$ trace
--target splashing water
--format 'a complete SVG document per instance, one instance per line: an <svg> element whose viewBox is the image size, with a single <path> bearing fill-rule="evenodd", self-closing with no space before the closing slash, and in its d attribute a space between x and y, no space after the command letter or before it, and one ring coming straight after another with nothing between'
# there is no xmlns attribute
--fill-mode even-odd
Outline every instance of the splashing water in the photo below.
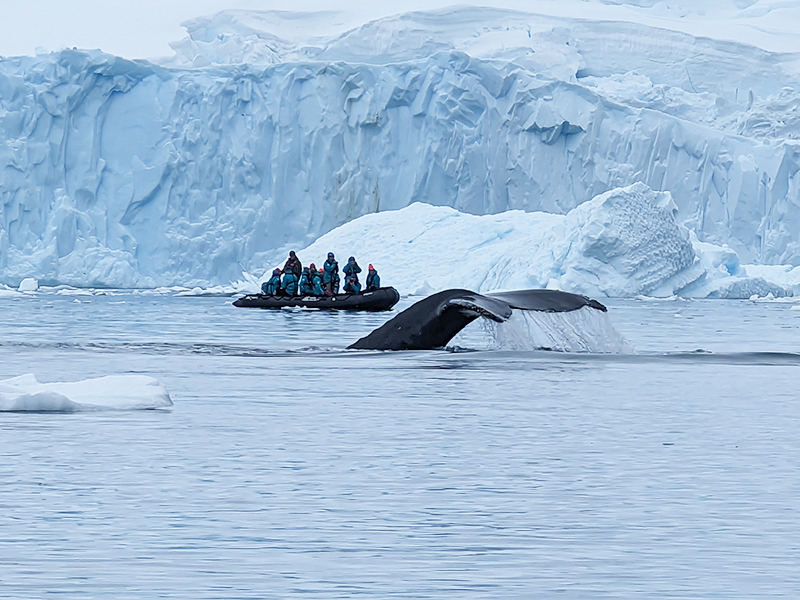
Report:
<svg viewBox="0 0 800 600"><path fill-rule="evenodd" d="M614 329L608 314L589 307L584 307L576 311L564 312L514 311L510 319L503 323L497 323L483 318L483 326L492 339L492 348L506 350L529 350L546 349L565 352L580 352L620 354L633 352L633 347Z"/></svg>

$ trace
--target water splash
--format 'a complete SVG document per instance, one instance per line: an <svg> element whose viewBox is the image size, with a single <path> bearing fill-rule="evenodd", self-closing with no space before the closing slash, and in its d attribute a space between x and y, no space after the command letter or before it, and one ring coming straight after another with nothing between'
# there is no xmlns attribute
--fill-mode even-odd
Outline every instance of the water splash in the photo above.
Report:
<svg viewBox="0 0 800 600"><path fill-rule="evenodd" d="M631 344L620 335L613 326L608 314L588 307L584 307L576 311L564 312L514 311L511 318L503 323L496 323L482 318L483 326L491 338L493 349L512 350L531 350L546 349L564 352L580 352L618 354L629 353L633 351Z"/></svg>

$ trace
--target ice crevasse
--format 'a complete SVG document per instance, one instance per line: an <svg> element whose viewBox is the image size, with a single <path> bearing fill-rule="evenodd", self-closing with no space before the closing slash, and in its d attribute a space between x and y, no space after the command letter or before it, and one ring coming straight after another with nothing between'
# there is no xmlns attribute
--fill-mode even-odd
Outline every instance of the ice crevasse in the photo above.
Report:
<svg viewBox="0 0 800 600"><path fill-rule="evenodd" d="M0 283L15 286L30 276L41 283L107 287L212 286L239 280L243 270L260 275L286 248L306 248L321 236L360 217L424 203L482 217L549 213L566 223L584 213L575 210L606 193L640 183L659 193L668 192L676 208L675 228L684 227L695 259L680 259L674 281L652 275L636 244L610 262L639 264L642 279L635 285L569 262L547 264L543 256L503 271L502 259L475 248L468 260L496 262L487 282L508 287L512 280L616 295L661 290L660 285L701 295L701 279L692 269L727 272L714 279L747 276L739 262L789 270L800 264L800 154L797 67L792 56L627 23L593 23L484 9L462 9L457 20L443 10L389 18L310 44L279 44L263 31L249 63L238 62L200 34L241 47L244 34L235 22L219 18L191 29L184 65L125 60L97 52L67 50L49 55L0 59Z"/></svg>

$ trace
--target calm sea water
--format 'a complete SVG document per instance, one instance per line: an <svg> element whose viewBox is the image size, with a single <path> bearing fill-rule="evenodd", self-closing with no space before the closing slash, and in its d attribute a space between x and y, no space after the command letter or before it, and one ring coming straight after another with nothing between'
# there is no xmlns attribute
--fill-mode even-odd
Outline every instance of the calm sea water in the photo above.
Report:
<svg viewBox="0 0 800 600"><path fill-rule="evenodd" d="M109 374L142 373L158 378L172 394L172 410L69 413L0 413L0 598L720 598L797 598L800 594L800 315L792 304L727 301L609 301L611 323L636 349L629 355L600 355L510 351L349 352L341 349L385 321L388 315L266 311L232 308L230 299L122 295L68 296L41 294L20 299L0 298L0 380L32 372L43 382L80 380ZM459 339L462 349L486 347L479 327Z"/></svg>

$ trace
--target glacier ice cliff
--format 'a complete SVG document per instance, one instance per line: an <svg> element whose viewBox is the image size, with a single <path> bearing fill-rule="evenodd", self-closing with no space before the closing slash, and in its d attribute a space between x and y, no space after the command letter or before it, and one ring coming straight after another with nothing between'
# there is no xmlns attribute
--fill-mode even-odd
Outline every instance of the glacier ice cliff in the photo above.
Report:
<svg viewBox="0 0 800 600"><path fill-rule="evenodd" d="M512 210L565 214L602 193L639 182L672 196L680 223L702 243L728 247L744 264L800 266L800 57L630 23L590 22L492 9L465 8L403 15L374 22L332 37L281 40L281 24L291 16L276 14L244 27L241 13L230 13L188 24L190 38L176 45L176 59L169 64L125 60L97 52L67 50L50 55L0 59L0 282L12 285L32 276L45 285L132 287L215 285L237 279L243 270L260 274L283 249L305 247L327 232L360 216L425 202L480 216Z"/></svg>

